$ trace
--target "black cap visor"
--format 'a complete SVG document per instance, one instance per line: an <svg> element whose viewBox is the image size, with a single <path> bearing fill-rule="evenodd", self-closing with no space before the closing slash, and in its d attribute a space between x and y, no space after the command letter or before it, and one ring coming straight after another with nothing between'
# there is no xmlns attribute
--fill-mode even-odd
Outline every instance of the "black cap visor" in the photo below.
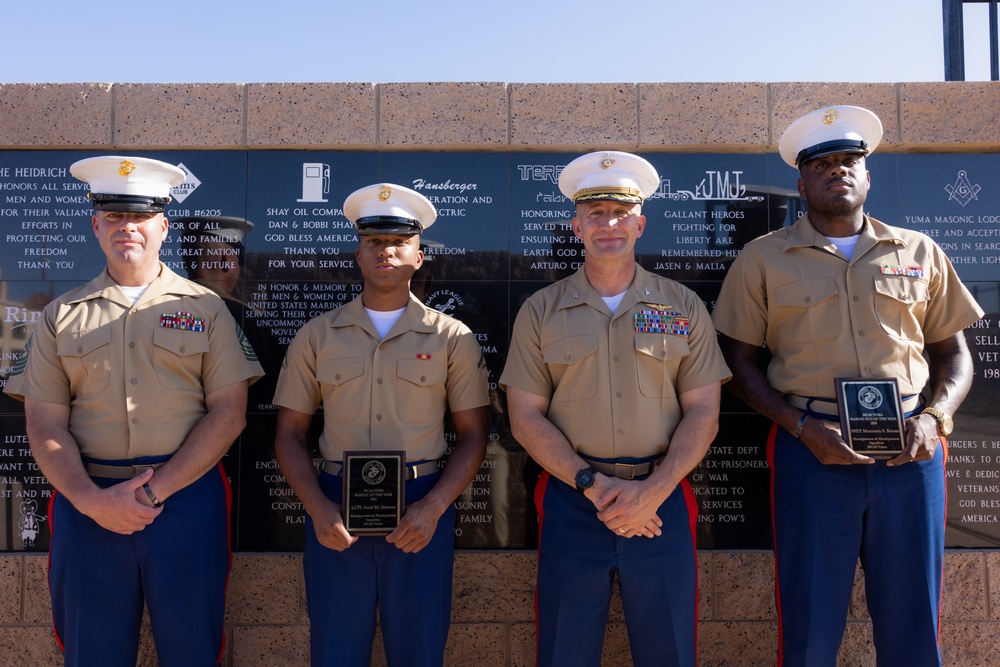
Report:
<svg viewBox="0 0 1000 667"><path fill-rule="evenodd" d="M153 197L137 195L99 194L91 193L87 196L91 200L95 210L126 212L136 212L163 213L165 206L171 202L171 197Z"/></svg>
<svg viewBox="0 0 1000 667"><path fill-rule="evenodd" d="M869 153L868 144L864 140L846 139L840 139L826 142L802 149L797 155L796 160L796 164L800 167L807 162L817 158L839 153L854 153L867 155Z"/></svg>
<svg viewBox="0 0 1000 667"><path fill-rule="evenodd" d="M422 230L422 226L417 220L394 216L372 216L358 219L355 224L358 235L377 235L381 234L404 235L410 235L419 234Z"/></svg>

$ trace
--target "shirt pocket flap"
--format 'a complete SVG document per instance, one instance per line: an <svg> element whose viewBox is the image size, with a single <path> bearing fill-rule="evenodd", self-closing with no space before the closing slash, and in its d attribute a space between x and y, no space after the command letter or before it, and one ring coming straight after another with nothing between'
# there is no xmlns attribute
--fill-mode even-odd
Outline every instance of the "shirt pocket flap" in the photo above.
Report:
<svg viewBox="0 0 1000 667"><path fill-rule="evenodd" d="M57 339L57 352L58 356L75 357L83 357L105 345L109 344L111 340L111 327L102 327L91 331L60 335Z"/></svg>
<svg viewBox="0 0 1000 667"><path fill-rule="evenodd" d="M830 278L819 278L800 281L777 287L775 291L775 299L779 305L787 307L808 307L834 297L838 294L838 288L835 280Z"/></svg>
<svg viewBox="0 0 1000 667"><path fill-rule="evenodd" d="M445 383L446 377L446 367L444 363L428 360L410 359L408 360L398 360L397 365L397 377L419 386L425 386Z"/></svg>
<svg viewBox="0 0 1000 667"><path fill-rule="evenodd" d="M162 327L154 329L153 341L154 345L160 348L182 357L198 354L203 354L209 351L209 342L207 333Z"/></svg>
<svg viewBox="0 0 1000 667"><path fill-rule="evenodd" d="M558 364L569 365L574 364L597 351L598 345L596 336L591 335L587 336L580 336L559 340L545 347L543 356L545 364Z"/></svg>
<svg viewBox="0 0 1000 667"><path fill-rule="evenodd" d="M929 290L926 281L909 277L897 276L876 276L874 283L875 289L877 293L903 303L919 303L929 300Z"/></svg>
<svg viewBox="0 0 1000 667"><path fill-rule="evenodd" d="M666 360L689 355L689 349L686 337L676 335L660 333L635 333L635 352L660 360Z"/></svg>
<svg viewBox="0 0 1000 667"><path fill-rule="evenodd" d="M364 358L341 358L334 359L320 360L317 365L317 380L321 383L333 386L341 385L364 374Z"/></svg>

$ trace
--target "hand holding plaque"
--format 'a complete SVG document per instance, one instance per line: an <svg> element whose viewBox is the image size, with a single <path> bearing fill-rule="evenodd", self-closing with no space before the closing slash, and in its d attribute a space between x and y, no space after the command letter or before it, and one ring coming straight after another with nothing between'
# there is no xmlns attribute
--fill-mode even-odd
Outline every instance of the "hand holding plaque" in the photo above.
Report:
<svg viewBox="0 0 1000 667"><path fill-rule="evenodd" d="M404 510L405 474L405 451L351 451L343 453L343 494L342 511L345 528L351 535L385 535L391 533L400 522Z"/></svg>
<svg viewBox="0 0 1000 667"><path fill-rule="evenodd" d="M843 440L858 454L877 457L896 456L904 450L905 436L898 382L895 378L837 378L835 382Z"/></svg>

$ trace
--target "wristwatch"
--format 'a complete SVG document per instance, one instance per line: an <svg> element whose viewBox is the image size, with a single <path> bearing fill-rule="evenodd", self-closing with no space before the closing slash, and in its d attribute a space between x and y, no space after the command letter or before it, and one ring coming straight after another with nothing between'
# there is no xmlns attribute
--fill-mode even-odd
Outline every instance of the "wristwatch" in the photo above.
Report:
<svg viewBox="0 0 1000 667"><path fill-rule="evenodd" d="M577 472L575 478L575 485L578 492L582 494L588 489L592 487L595 481L595 477L597 470L592 467L588 467Z"/></svg>
<svg viewBox="0 0 1000 667"><path fill-rule="evenodd" d="M939 431L942 436L948 436L954 430L954 422L951 416L938 409L930 407L925 407L923 412L932 416L937 422Z"/></svg>

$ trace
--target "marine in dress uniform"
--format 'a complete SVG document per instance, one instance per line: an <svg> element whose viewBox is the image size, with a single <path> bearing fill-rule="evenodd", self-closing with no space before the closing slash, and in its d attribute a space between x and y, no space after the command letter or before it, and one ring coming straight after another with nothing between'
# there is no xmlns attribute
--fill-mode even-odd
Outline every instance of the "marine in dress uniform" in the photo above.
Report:
<svg viewBox="0 0 1000 667"><path fill-rule="evenodd" d="M599 666L614 577L618 578L635 666L696 665L697 592L694 496L685 476L704 456L717 431L721 383L729 378L710 318L700 298L684 286L641 269L634 260L634 245L646 226L640 203L657 189L660 177L645 159L626 153L609 151L583 155L566 166L559 179L560 190L577 205L571 228L585 246L585 264L577 273L533 294L519 310L501 383L507 394L513 436L544 469L534 495L541 523L536 606L538 665Z"/></svg>
<svg viewBox="0 0 1000 667"><path fill-rule="evenodd" d="M767 448L772 477L773 540L777 574L776 599L779 616L778 666L834 666L844 630L857 561L861 559L879 666L907 667L942 664L938 645L945 520L945 439L972 381L972 364L962 330L984 314L936 243L922 233L890 226L862 213L870 182L865 158L881 142L882 124L874 113L858 107L836 106L813 111L792 123L778 142L781 158L801 172L797 187L807 203L807 213L794 224L748 243L728 272L713 315L727 360L735 375L729 387L750 406L775 422ZM876 459L853 451L841 436L834 378L897 378L905 417L905 447L901 454ZM757 353L764 342L772 355L765 375L756 364Z"/></svg>
<svg viewBox="0 0 1000 667"><path fill-rule="evenodd" d="M486 452L487 373L481 349L471 330L459 321L423 305L409 291L410 278L421 265L420 235L437 217L433 205L417 191L382 182L353 192L344 203L344 213L356 226L360 243L355 255L365 280L360 297L305 324L289 346L274 399L279 411L275 447L281 469L305 507L307 538L303 562L310 625L312 665L369 666L378 612L389 666L441 666L450 623L455 518L454 501L473 479ZM341 515L343 455L344 451L406 451L405 511L397 527L385 536L348 534ZM323 462L317 477L306 438L313 415L322 405L324 427L318 443ZM445 438L445 415L449 410L456 438L446 466L441 465L448 448Z"/></svg>
<svg viewBox="0 0 1000 667"><path fill-rule="evenodd" d="M70 173L89 184L94 213L91 224L109 264L100 276L48 303L4 391L24 401L28 436L34 458L55 489L49 508L51 528L49 579L56 635L69 666L134 666L144 600L148 610L160 665L166 666L214 665L222 654L225 590L230 566L229 525L230 488L219 461L244 426L247 385L263 373L252 351L218 295L176 275L157 259L169 226L162 209L170 200L169 190L184 181L185 173L173 165L139 157L102 156L73 163Z"/></svg>

